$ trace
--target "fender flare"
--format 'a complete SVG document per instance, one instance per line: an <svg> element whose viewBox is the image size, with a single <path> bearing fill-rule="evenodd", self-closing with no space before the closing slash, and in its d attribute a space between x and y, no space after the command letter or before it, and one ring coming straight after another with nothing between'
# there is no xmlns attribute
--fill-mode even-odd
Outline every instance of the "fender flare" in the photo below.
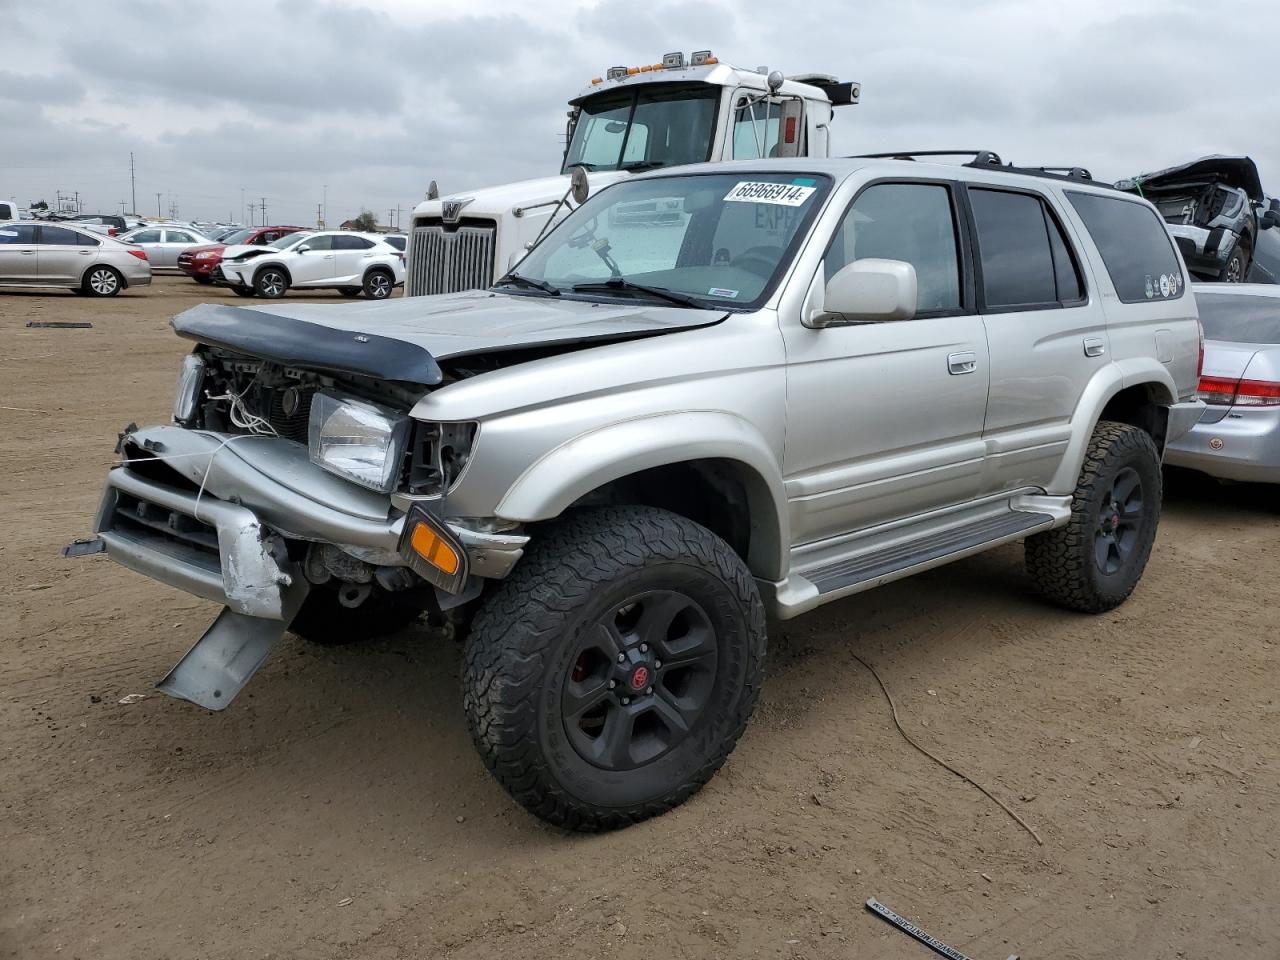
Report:
<svg viewBox="0 0 1280 960"><path fill-rule="evenodd" d="M1123 390L1137 386L1146 386L1157 404L1168 407L1178 401L1178 389L1167 368L1153 357L1132 357L1112 363L1097 373L1085 388L1072 419L1071 439L1047 491L1050 495L1069 495L1074 492L1093 431L1108 403Z"/></svg>
<svg viewBox="0 0 1280 960"><path fill-rule="evenodd" d="M250 285L256 289L257 285L258 277L261 271L270 267L275 267L284 272L288 281L290 287L294 286L291 272L287 266L280 262L269 261L264 263L255 264L252 271L252 280Z"/></svg>
<svg viewBox="0 0 1280 960"><path fill-rule="evenodd" d="M755 576L772 580L781 579L788 565L790 537L787 503L777 456L759 430L742 418L728 411L688 411L642 416L598 428L565 441L529 466L508 489L494 512L503 519L526 523L551 519L561 515L571 504L611 481L655 467L705 460L730 461L747 492L751 524L748 565Z"/></svg>

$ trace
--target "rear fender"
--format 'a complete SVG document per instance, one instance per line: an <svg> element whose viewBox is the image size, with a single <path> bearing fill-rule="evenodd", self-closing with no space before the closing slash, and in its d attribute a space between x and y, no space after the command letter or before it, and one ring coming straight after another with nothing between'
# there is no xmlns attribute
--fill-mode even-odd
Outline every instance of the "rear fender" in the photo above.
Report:
<svg viewBox="0 0 1280 960"><path fill-rule="evenodd" d="M1052 495L1070 495L1075 490L1092 433L1109 401L1123 390L1135 386L1145 386L1156 404L1167 407L1177 402L1177 387L1171 375L1164 365L1153 357L1132 357L1112 363L1097 373L1085 389L1072 420L1071 438L1059 467L1046 492Z"/></svg>
<svg viewBox="0 0 1280 960"><path fill-rule="evenodd" d="M776 581L785 574L790 539L784 490L777 457L759 431L744 419L725 411L699 411L639 417L597 429L562 443L526 469L501 499L495 513L501 518L525 523L557 518L572 504L608 483L654 467L711 459L736 462L748 494L752 524L748 565L755 576Z"/></svg>

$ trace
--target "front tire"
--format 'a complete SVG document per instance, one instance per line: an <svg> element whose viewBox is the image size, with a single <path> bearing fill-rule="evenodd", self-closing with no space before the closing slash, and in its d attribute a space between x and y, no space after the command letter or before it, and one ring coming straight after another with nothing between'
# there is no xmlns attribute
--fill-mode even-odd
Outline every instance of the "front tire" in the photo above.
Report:
<svg viewBox="0 0 1280 960"><path fill-rule="evenodd" d="M766 648L765 613L751 574L727 543L696 523L666 511L636 507L610 507L582 511L545 528L514 572L485 600L464 646L463 703L473 741L488 768L513 797L535 815L557 826L584 831L618 828L667 811L700 789L725 761L745 727L757 698Z"/></svg>
<svg viewBox="0 0 1280 960"><path fill-rule="evenodd" d="M1068 608L1089 613L1103 612L1119 606L1133 592L1146 566L1157 531L1162 497L1162 479L1159 454L1150 435L1139 427L1103 420L1095 428L1072 502L1072 517L1066 526L1030 537L1025 542L1026 566L1034 584L1045 597Z"/></svg>
<svg viewBox="0 0 1280 960"><path fill-rule="evenodd" d="M267 267L260 270L254 277L254 288L258 296L268 299L275 299L282 298L289 291L290 283L288 275L281 269L277 267Z"/></svg>
<svg viewBox="0 0 1280 960"><path fill-rule="evenodd" d="M124 285L121 275L114 269L109 266L97 265L90 268L85 274L82 286L83 292L87 295L99 297L112 297L118 295Z"/></svg>
<svg viewBox="0 0 1280 960"><path fill-rule="evenodd" d="M395 282L392 274L384 270L371 270L365 277L363 283L363 290L366 297L375 300L388 299L394 291Z"/></svg>
<svg viewBox="0 0 1280 960"><path fill-rule="evenodd" d="M1222 269L1219 278L1220 282L1237 283L1244 283L1247 278L1250 262L1249 248L1242 242L1238 242Z"/></svg>

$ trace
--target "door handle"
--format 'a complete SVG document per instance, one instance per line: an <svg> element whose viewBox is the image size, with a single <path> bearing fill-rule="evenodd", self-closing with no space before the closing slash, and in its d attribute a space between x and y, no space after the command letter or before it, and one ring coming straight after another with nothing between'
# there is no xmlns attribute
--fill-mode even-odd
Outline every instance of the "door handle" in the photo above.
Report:
<svg viewBox="0 0 1280 960"><path fill-rule="evenodd" d="M952 353L948 357L948 372L952 375L963 375L975 372L977 365L977 357L975 352L971 351Z"/></svg>
<svg viewBox="0 0 1280 960"><path fill-rule="evenodd" d="M35 254L35 250L20 250L21 255L26 256L31 256Z"/></svg>
<svg viewBox="0 0 1280 960"><path fill-rule="evenodd" d="M78 251L78 254L82 256L88 256L91 251L87 249Z"/></svg>
<svg viewBox="0 0 1280 960"><path fill-rule="evenodd" d="M1083 347L1085 356L1090 357L1101 357L1105 352L1105 342L1102 338L1088 337L1083 340Z"/></svg>
<svg viewBox="0 0 1280 960"><path fill-rule="evenodd" d="M335 258L334 257L331 253L330 255L327 255L323 258L326 260L332 260Z"/></svg>

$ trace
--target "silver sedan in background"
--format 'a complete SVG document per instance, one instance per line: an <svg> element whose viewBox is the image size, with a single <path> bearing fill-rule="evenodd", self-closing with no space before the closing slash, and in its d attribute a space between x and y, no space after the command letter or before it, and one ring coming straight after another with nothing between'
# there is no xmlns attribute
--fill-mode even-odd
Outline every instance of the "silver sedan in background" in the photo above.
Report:
<svg viewBox="0 0 1280 960"><path fill-rule="evenodd" d="M174 228L174 227L144 226L119 236L119 239L127 243L139 246L147 252L152 268L160 270L177 270L177 257L180 252L193 246L202 246L215 242L191 227Z"/></svg>
<svg viewBox="0 0 1280 960"><path fill-rule="evenodd" d="M71 288L72 292L95 296L114 296L126 287L150 285L152 277L147 255L142 249L96 233L85 227L29 221L0 223L0 286Z"/></svg>
<svg viewBox="0 0 1280 960"><path fill-rule="evenodd" d="M1208 405L1201 419L1189 433L1167 446L1166 464L1194 469L1221 479L1251 482L1280 483L1280 286L1265 284L1198 284L1193 286L1204 331L1204 361L1198 396Z"/></svg>

